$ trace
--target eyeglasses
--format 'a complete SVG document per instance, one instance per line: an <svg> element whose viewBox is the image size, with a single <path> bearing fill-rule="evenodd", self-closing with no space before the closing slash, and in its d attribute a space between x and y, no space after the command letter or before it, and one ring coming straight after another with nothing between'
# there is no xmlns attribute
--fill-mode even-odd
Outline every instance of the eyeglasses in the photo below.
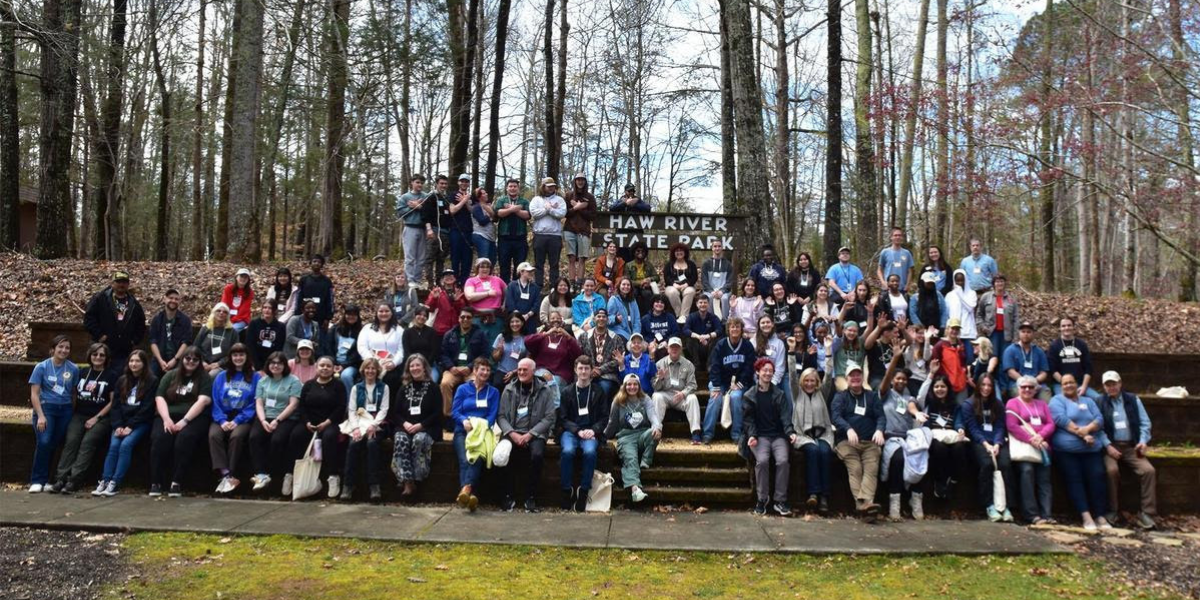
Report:
<svg viewBox="0 0 1200 600"><path fill-rule="evenodd" d="M199 362L199 358L194 356L188 356L181 359L185 362Z"/></svg>
<svg viewBox="0 0 1200 600"><path fill-rule="evenodd" d="M1020 385L1019 388L1022 389L1035 389L1036 386L1030 385Z"/></svg>

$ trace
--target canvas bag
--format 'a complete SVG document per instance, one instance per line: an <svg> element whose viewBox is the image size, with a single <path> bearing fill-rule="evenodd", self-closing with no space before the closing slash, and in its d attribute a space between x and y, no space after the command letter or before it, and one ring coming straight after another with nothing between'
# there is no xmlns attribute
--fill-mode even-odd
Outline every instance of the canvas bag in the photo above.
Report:
<svg viewBox="0 0 1200 600"><path fill-rule="evenodd" d="M1010 434L1009 439L1010 460L1019 462L1042 463L1048 465L1049 463L1043 451L1026 442L1020 440ZM1008 410L1007 413L1012 415L1020 421L1021 427L1031 434L1036 433L1030 425L1018 414L1014 411Z"/></svg>
<svg viewBox="0 0 1200 600"><path fill-rule="evenodd" d="M320 477L321 463L314 458L314 446L319 436L315 432L312 439L301 459L295 461L293 477L292 500L299 500L319 493L322 488Z"/></svg>
<svg viewBox="0 0 1200 600"><path fill-rule="evenodd" d="M991 457L994 466L993 477L993 505L996 511L1003 513L1007 508L1007 498L1005 484L1002 473L999 471L996 456Z"/></svg>
<svg viewBox="0 0 1200 600"><path fill-rule="evenodd" d="M732 426L732 414L730 397L730 393L736 384L736 377L732 377L729 390L722 395L722 406L720 422L721 427L725 429L730 429Z"/></svg>
<svg viewBox="0 0 1200 600"><path fill-rule="evenodd" d="M598 471L594 471L586 505L586 512L608 512L611 507L612 488L614 484L614 479L611 474Z"/></svg>

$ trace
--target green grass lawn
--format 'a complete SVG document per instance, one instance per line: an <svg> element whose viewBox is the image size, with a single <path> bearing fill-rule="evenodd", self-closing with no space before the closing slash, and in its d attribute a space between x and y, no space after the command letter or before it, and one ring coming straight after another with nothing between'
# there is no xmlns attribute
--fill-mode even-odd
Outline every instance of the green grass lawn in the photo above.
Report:
<svg viewBox="0 0 1200 600"><path fill-rule="evenodd" d="M112 589L122 597L163 599L321 599L424 598L431 599L634 598L638 600L697 598L795 598L833 600L892 598L977 598L1018 597L1022 600L1061 598L1153 598L1103 572L1101 563L1070 555L1007 557L885 557L773 555L552 549L508 546L403 544L352 540L294 538L289 536L220 538L215 536L170 533L130 535L124 547L142 575Z"/></svg>

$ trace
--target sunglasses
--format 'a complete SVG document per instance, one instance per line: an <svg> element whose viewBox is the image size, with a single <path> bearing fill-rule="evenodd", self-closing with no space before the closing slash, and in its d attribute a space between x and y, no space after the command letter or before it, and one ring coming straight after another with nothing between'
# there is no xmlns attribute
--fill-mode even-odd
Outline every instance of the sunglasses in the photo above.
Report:
<svg viewBox="0 0 1200 600"><path fill-rule="evenodd" d="M182 360L185 362L199 362L199 357L189 356L188 357L184 357Z"/></svg>
<svg viewBox="0 0 1200 600"><path fill-rule="evenodd" d="M1022 385L1018 387L1021 389L1035 389L1036 386L1028 385Z"/></svg>

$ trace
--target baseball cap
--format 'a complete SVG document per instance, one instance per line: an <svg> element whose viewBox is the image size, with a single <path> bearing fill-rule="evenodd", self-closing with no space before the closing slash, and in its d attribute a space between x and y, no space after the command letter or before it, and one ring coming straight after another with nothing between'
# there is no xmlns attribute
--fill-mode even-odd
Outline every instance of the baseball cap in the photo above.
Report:
<svg viewBox="0 0 1200 600"><path fill-rule="evenodd" d="M936 275L930 271L924 271L921 276L921 282L926 283L936 283L937 279Z"/></svg>
<svg viewBox="0 0 1200 600"><path fill-rule="evenodd" d="M946 327L949 328L961 328L961 323L960 319L956 318L949 318Z"/></svg>
<svg viewBox="0 0 1200 600"><path fill-rule="evenodd" d="M1102 383L1117 382L1121 382L1121 378L1119 374L1115 371L1110 370L1105 372L1101 377Z"/></svg>
<svg viewBox="0 0 1200 600"><path fill-rule="evenodd" d="M236 272L236 276L246 275L247 276L251 276L253 275L251 271L249 269L245 268L241 268Z"/></svg>
<svg viewBox="0 0 1200 600"><path fill-rule="evenodd" d="M642 339L644 342L644 338L643 335L639 332L633 332L630 337L629 340L631 341L635 338Z"/></svg>
<svg viewBox="0 0 1200 600"><path fill-rule="evenodd" d="M455 271L450 268L446 268L441 271L440 276L444 276L448 274L451 275L456 275Z"/></svg>
<svg viewBox="0 0 1200 600"><path fill-rule="evenodd" d="M678 337L671 337L668 341L668 347L673 346L678 346L682 347L682 340Z"/></svg>
<svg viewBox="0 0 1200 600"><path fill-rule="evenodd" d="M518 265L517 270L519 272L529 271L533 271L536 269L528 262L523 262Z"/></svg>
<svg viewBox="0 0 1200 600"><path fill-rule="evenodd" d="M123 271L115 271L112 275L112 281L129 281L129 275Z"/></svg>
<svg viewBox="0 0 1200 600"><path fill-rule="evenodd" d="M849 253L851 251L849 247L845 246L843 246L839 248L838 252L839 254L843 252Z"/></svg>
<svg viewBox="0 0 1200 600"><path fill-rule="evenodd" d="M1019 329L1029 329L1033 331L1034 327L1032 323L1028 321L1020 322Z"/></svg>
<svg viewBox="0 0 1200 600"><path fill-rule="evenodd" d="M632 191L636 190L636 186L634 184L630 183L625 185L625 191Z"/></svg>
<svg viewBox="0 0 1200 600"><path fill-rule="evenodd" d="M541 185L543 186L552 185L556 187L558 186L554 178L547 177L541 180Z"/></svg>
<svg viewBox="0 0 1200 600"><path fill-rule="evenodd" d="M587 179L585 175L581 172L579 172L574 175L573 179L578 180L578 179L582 179L586 180Z"/></svg>
<svg viewBox="0 0 1200 600"><path fill-rule="evenodd" d="M848 375L853 372L856 371L862 372L863 370L862 366L855 362L847 362L846 374Z"/></svg>
<svg viewBox="0 0 1200 600"><path fill-rule="evenodd" d="M311 350L315 350L315 345L311 340L305 339L299 341L297 345L297 350L306 348Z"/></svg>
<svg viewBox="0 0 1200 600"><path fill-rule="evenodd" d="M471 179L470 175L466 173L463 173L458 176L457 181L461 181L465 180L470 181Z"/></svg>

